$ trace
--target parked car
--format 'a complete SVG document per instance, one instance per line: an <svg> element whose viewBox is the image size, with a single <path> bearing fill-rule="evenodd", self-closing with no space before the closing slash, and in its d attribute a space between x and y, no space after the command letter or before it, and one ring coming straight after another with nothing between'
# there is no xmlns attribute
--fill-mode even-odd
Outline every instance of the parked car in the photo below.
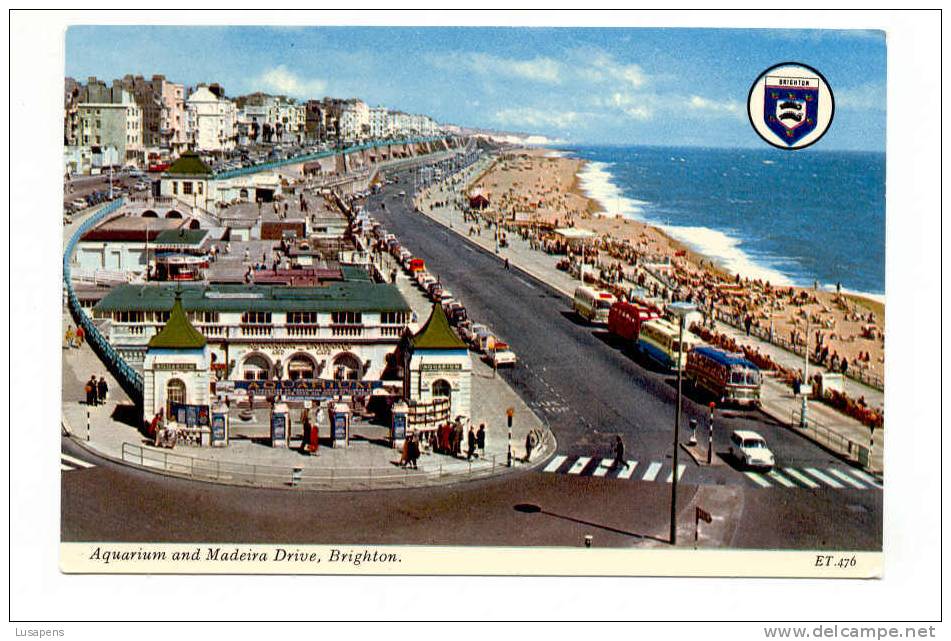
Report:
<svg viewBox="0 0 951 641"><path fill-rule="evenodd" d="M769 449L764 438L755 431L745 430L735 430L731 433L729 453L743 467L756 469L771 470L775 463L774 455Z"/></svg>
<svg viewBox="0 0 951 641"><path fill-rule="evenodd" d="M495 341L494 345L488 350L486 358L490 365L496 368L502 366L514 366L517 360L515 355L506 343L499 341Z"/></svg>
<svg viewBox="0 0 951 641"><path fill-rule="evenodd" d="M480 352L484 351L489 338L493 337L492 336L491 332L487 326L480 324L473 324L466 333L468 337L468 341L474 350Z"/></svg>

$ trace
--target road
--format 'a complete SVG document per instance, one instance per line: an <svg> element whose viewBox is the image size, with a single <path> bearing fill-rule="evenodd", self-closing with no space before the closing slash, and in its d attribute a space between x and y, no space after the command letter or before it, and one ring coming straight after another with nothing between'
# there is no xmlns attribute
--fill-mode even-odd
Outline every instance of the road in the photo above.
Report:
<svg viewBox="0 0 951 641"><path fill-rule="evenodd" d="M558 439L560 455L600 457L611 456L615 435L621 434L631 458L648 462L670 459L677 393L675 378L620 346L607 331L581 322L571 310L571 301L544 283L516 269L505 270L502 260L425 216L411 212L412 193L400 198L397 191L413 192L413 179L404 173L398 183L371 197L367 209L412 251L426 261L427 266L466 306L471 318L490 327L515 349L521 364L503 373L515 389L550 425ZM722 465L704 469L689 465L685 474L699 482L726 483L755 483L738 471L727 456L729 433L735 429L753 429L763 434L782 467L847 470L851 475L852 468L827 451L785 428L759 410L718 410L715 419L715 450ZM698 436L705 439L709 398L687 390L683 402L683 435L691 417L699 422Z"/></svg>
<svg viewBox="0 0 951 641"><path fill-rule="evenodd" d="M594 536L593 547L665 547L669 488L666 484L522 472L507 477L421 489L322 493L224 486L172 478L112 463L90 454L64 437L62 461L61 537L63 541L192 542L331 544L401 544L505 546L581 546L585 535ZM825 492L797 490L783 502L770 501L770 490L720 487L712 490L730 493L724 498L737 508L725 531L708 545L764 549L837 549L880 550L876 512L852 505L864 491L843 491L848 507ZM681 487L680 540L692 545L692 505L703 488L688 484Z"/></svg>

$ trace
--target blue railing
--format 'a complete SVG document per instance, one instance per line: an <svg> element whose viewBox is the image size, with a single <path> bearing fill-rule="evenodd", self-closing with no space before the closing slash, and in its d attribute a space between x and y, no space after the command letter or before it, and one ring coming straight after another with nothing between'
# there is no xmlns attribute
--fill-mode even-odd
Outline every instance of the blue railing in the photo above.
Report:
<svg viewBox="0 0 951 641"><path fill-rule="evenodd" d="M70 263L77 244L84 234L120 208L124 203L124 199L119 199L110 203L84 221L74 233L66 245L63 258L63 282L66 289L69 307L77 325L82 327L85 333L86 339L125 391L136 404L141 405L143 389L143 380L141 375L120 356L98 329L82 307L72 287Z"/></svg>
<svg viewBox="0 0 951 641"><path fill-rule="evenodd" d="M386 141L374 141L341 149L331 149L281 160L276 160L258 164L248 167L218 173L215 177L219 179L229 179L249 175L283 166L302 163L338 155L352 153L384 146L417 144L447 140L448 136L431 137Z"/></svg>

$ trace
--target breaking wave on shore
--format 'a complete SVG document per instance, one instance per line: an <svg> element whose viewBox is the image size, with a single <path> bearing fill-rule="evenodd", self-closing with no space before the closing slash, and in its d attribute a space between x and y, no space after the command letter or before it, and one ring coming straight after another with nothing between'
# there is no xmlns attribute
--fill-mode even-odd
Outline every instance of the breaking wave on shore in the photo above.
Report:
<svg viewBox="0 0 951 641"><path fill-rule="evenodd" d="M644 207L650 203L625 196L622 188L615 183L613 174L608 170L612 164L598 161L587 161L579 174L580 187L589 197L597 201L608 214L619 214L624 217L653 225L672 238L683 243L698 253L708 257L731 273L753 279L761 279L777 286L802 285L789 274L779 269L785 262L792 266L793 262L766 257L754 257L741 248L742 241L721 231L707 227L662 225L644 217Z"/></svg>
<svg viewBox="0 0 951 641"><path fill-rule="evenodd" d="M618 215L635 220L643 221L642 214L647 202L627 197L623 194L623 190L612 181L614 177L608 170L611 164L598 161L586 161L578 175L580 189L590 198L599 203L605 214L610 215Z"/></svg>
<svg viewBox="0 0 951 641"><path fill-rule="evenodd" d="M776 286L802 285L778 268L780 261L767 258L755 258L741 248L742 241L723 232L704 227L658 226L668 236L687 245L691 249L711 259L733 274L738 274L742 277L767 281Z"/></svg>

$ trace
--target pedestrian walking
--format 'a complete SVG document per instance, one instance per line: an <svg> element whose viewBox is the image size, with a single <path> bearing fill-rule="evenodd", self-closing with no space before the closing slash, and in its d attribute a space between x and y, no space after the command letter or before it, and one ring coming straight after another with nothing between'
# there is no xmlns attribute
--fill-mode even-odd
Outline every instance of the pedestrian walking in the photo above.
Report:
<svg viewBox="0 0 951 641"><path fill-rule="evenodd" d="M506 270L510 269L509 262L509 258L507 257L505 257L504 262L504 266Z"/></svg>
<svg viewBox="0 0 951 641"><path fill-rule="evenodd" d="M471 461L472 457L475 455L477 440L475 433L471 425L470 426L468 432L467 439L467 443L468 447L467 452L467 461Z"/></svg>
<svg viewBox="0 0 951 641"><path fill-rule="evenodd" d="M75 335L73 329L71 325L69 325L65 333L64 340L64 348L70 348L74 347Z"/></svg>
<svg viewBox="0 0 951 641"><path fill-rule="evenodd" d="M95 405L97 390L97 384L95 375L92 375L85 385L86 404L89 406Z"/></svg>
<svg viewBox="0 0 951 641"><path fill-rule="evenodd" d="M409 463L415 471L418 467L417 462L420 454L419 444L414 434L409 440Z"/></svg>
<svg viewBox="0 0 951 641"><path fill-rule="evenodd" d="M108 385L104 376L101 376L97 384L97 391L96 395L97 399L97 404L103 405L107 401L108 395Z"/></svg>
<svg viewBox="0 0 951 641"><path fill-rule="evenodd" d="M526 437L525 449L526 451L524 462L528 463L535 445L535 435L533 431L529 431Z"/></svg>
<svg viewBox="0 0 951 641"><path fill-rule="evenodd" d="M408 436L404 441L401 451L401 456L399 464L400 467L406 467L409 463L410 455L409 457L411 436Z"/></svg>
<svg viewBox="0 0 951 641"><path fill-rule="evenodd" d="M620 435L616 435L616 439L614 448L615 452L615 458L611 467L616 469L622 467L627 469L628 464L624 456L624 444Z"/></svg>
<svg viewBox="0 0 951 641"><path fill-rule="evenodd" d="M301 451L307 453L311 438L310 432L311 426L308 409L304 408L301 413L300 419L301 421L303 432L301 444Z"/></svg>
<svg viewBox="0 0 951 641"><path fill-rule="evenodd" d="M486 435L485 434L485 423L480 423L479 427L476 433L477 445L479 452L480 458L484 458L485 454Z"/></svg>
<svg viewBox="0 0 951 641"><path fill-rule="evenodd" d="M85 337L85 331L81 325L77 325L77 328L75 333L76 341L76 347L80 349L83 345Z"/></svg>

